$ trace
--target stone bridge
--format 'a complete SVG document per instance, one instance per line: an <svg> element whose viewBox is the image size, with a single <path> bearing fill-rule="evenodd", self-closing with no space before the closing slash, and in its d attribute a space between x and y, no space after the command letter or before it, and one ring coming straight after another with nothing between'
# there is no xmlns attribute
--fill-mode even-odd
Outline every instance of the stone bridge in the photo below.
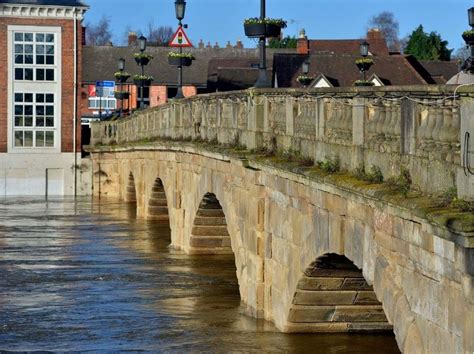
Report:
<svg viewBox="0 0 474 354"><path fill-rule="evenodd" d="M474 101L468 88L425 87L316 90L256 90L199 96L141 112L122 120L93 125L91 148L94 170L94 195L102 197L118 197L127 202L136 203L138 217L169 221L172 245L190 254L206 255L234 253L241 299L248 315L273 321L282 332L356 332L393 330L401 350L408 353L465 353L474 351L474 217L469 202L474 196L470 162L474 160L474 153L469 146L469 132L474 133ZM379 171L389 183L371 180L372 171Z"/></svg>

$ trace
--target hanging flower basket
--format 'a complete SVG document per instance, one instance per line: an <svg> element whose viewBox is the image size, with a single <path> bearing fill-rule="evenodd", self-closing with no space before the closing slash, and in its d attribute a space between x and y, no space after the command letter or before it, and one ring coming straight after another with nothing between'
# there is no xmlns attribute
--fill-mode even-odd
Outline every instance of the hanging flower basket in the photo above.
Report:
<svg viewBox="0 0 474 354"><path fill-rule="evenodd" d="M144 66L148 64L151 59L153 59L153 56L149 54L145 53L135 53L134 56L134 58L136 62L138 65L142 65Z"/></svg>
<svg viewBox="0 0 474 354"><path fill-rule="evenodd" d="M129 99L130 95L130 93L126 91L117 91L115 92L114 93L114 97L119 100L125 100Z"/></svg>
<svg viewBox="0 0 474 354"><path fill-rule="evenodd" d="M135 75L134 77L134 81L135 85L139 87L143 86L146 87L150 86L152 81L153 81L153 77L149 76Z"/></svg>
<svg viewBox="0 0 474 354"><path fill-rule="evenodd" d="M120 83L124 83L129 79L131 75L129 73L121 71L119 71L114 74L116 81Z"/></svg>
<svg viewBox="0 0 474 354"><path fill-rule="evenodd" d="M374 83L370 81L364 80L358 80L356 81L355 81L354 85L360 87L369 87L374 86Z"/></svg>
<svg viewBox="0 0 474 354"><path fill-rule="evenodd" d="M469 31L465 31L462 35L463 38L467 45L473 45L474 43L474 30L467 30Z"/></svg>
<svg viewBox="0 0 474 354"><path fill-rule="evenodd" d="M314 79L313 77L304 75L300 75L302 76L298 76L296 80L302 85L304 86L308 86Z"/></svg>
<svg viewBox="0 0 474 354"><path fill-rule="evenodd" d="M358 58L355 62L360 71L368 71L373 64L374 62L372 58L360 58L359 60Z"/></svg>
<svg viewBox="0 0 474 354"><path fill-rule="evenodd" d="M244 28L246 36L252 38L257 38L264 37L268 38L279 37L281 34L281 29L286 27L286 22L281 19L272 19L268 18L264 19L256 18L251 18L244 21Z"/></svg>
<svg viewBox="0 0 474 354"><path fill-rule="evenodd" d="M194 60L194 56L192 54L188 53L172 52L168 53L168 62L170 65L177 66L188 66L192 65L192 61Z"/></svg>

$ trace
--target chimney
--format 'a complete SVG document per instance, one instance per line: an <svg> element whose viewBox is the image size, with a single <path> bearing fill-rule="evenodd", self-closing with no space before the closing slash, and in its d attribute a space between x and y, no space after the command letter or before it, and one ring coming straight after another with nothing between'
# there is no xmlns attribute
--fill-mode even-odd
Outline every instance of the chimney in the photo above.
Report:
<svg viewBox="0 0 474 354"><path fill-rule="evenodd" d="M128 37L128 46L136 46L138 41L138 37L136 33L134 32L129 32Z"/></svg>
<svg viewBox="0 0 474 354"><path fill-rule="evenodd" d="M239 38L236 43L236 44L235 48L238 49L243 49L244 47L242 42Z"/></svg>
<svg viewBox="0 0 474 354"><path fill-rule="evenodd" d="M299 34L299 37L297 41L297 53L300 54L309 54L310 49L309 46L309 42L304 29L302 29Z"/></svg>
<svg viewBox="0 0 474 354"><path fill-rule="evenodd" d="M379 30L381 29L375 28L371 28L373 29L369 29L367 33L367 39L370 43L371 40L380 40L384 39L384 35L382 31Z"/></svg>
<svg viewBox="0 0 474 354"><path fill-rule="evenodd" d="M204 49L205 47L205 45L202 39L201 38L198 44L198 48L200 49Z"/></svg>

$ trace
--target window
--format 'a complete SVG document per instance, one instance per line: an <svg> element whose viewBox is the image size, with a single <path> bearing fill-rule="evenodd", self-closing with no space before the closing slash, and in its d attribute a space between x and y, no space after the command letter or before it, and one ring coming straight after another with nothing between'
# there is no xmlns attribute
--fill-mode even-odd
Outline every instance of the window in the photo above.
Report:
<svg viewBox="0 0 474 354"><path fill-rule="evenodd" d="M55 144L55 108L54 104L55 99L54 94L48 93L24 93L16 92L14 95L14 147L19 148L52 148Z"/></svg>
<svg viewBox="0 0 474 354"><path fill-rule="evenodd" d="M55 33L14 32L14 68L15 80L20 81L55 81L55 51Z"/></svg>
<svg viewBox="0 0 474 354"><path fill-rule="evenodd" d="M114 98L108 98L102 97L104 98L94 97L90 97L89 100L89 109L94 109L101 110L99 109L106 110L115 110L116 108L116 99Z"/></svg>

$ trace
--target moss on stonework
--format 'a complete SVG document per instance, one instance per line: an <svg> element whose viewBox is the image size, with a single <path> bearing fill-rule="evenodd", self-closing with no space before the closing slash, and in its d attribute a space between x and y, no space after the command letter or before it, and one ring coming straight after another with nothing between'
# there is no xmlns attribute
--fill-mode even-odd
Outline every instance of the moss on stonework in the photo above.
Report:
<svg viewBox="0 0 474 354"><path fill-rule="evenodd" d="M455 233L474 233L474 213L462 211L452 203L440 202L440 198L424 195L420 192L411 190L404 191L390 183L376 183L361 179L348 172L342 171L330 173L317 166L309 166L299 159L288 159L281 155L273 155L264 152L246 150L239 146L223 146L204 141L180 141L169 139L145 139L138 142L105 146L94 146L89 149L93 152L101 152L119 150L130 148L137 150L144 147L148 148L153 147L159 148L165 146L172 148L198 148L214 153L219 153L235 159L244 160L258 164L265 165L285 172L289 172L300 175L312 180L333 185L349 192L353 192L364 196L374 198L396 207L402 208L421 218L425 219L436 225L444 227Z"/></svg>

